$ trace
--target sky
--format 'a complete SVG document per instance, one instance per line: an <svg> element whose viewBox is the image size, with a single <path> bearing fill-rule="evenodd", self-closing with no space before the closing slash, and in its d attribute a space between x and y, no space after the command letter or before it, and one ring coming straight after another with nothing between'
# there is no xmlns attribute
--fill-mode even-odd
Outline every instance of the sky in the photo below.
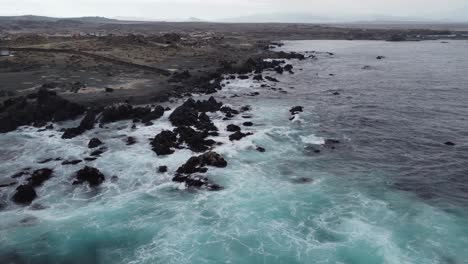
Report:
<svg viewBox="0 0 468 264"><path fill-rule="evenodd" d="M24 15L28 14L61 17L96 16L114 17L143 18L159 20L178 20L193 17L208 20L221 20L227 18L241 17L258 14L293 13L308 13L319 16L338 17L350 17L357 18L372 15L403 17L436 20L463 20L468 21L468 0L0 0L0 15Z"/></svg>

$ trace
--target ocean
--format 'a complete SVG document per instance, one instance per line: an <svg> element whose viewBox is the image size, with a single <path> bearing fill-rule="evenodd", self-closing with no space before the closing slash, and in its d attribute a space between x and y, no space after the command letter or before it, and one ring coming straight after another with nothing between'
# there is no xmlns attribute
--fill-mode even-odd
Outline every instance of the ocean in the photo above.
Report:
<svg viewBox="0 0 468 264"><path fill-rule="evenodd" d="M195 154L188 150L178 150L172 155L158 158L147 141L163 130L173 128L168 119L169 111L153 125L131 129L132 121L123 121L89 131L71 140L62 140L59 128L76 125L79 120L56 124L56 129L39 132L36 128L26 127L0 136L0 179L6 179L25 167L54 169L53 177L36 190L39 197L29 207L17 206L10 201L15 187L0 188L0 259L4 263L129 263L133 264L160 263L286 263L419 263L468 264L468 59L468 41L385 42L379 41L287 41L279 50L305 53L310 59L286 61L293 65L294 74L270 72L263 73L278 79L278 83L236 79L224 81L225 87L214 97L235 109L249 104L253 110L225 121L219 112L210 115L221 134L211 138L222 143L213 149L227 160L228 168L210 168L206 176L225 189L216 192L189 189L171 180L179 166ZM89 154L87 143L93 137L100 138L108 149L99 159L87 163L103 172L107 179L100 187L72 186L73 174L85 164L63 166L59 160L40 165L36 162L49 158L79 159ZM227 124L239 124L243 131L255 133L235 143L228 140ZM304 111L291 119L290 108L301 105ZM129 135L138 140L135 145L127 146L124 140ZM168 166L168 173L157 173L157 166ZM179 100L169 105L173 109L184 101ZM241 126L246 120L252 122L253 126ZM264 153L255 150L259 146L266 149ZM195 94L196 100L207 97Z"/></svg>

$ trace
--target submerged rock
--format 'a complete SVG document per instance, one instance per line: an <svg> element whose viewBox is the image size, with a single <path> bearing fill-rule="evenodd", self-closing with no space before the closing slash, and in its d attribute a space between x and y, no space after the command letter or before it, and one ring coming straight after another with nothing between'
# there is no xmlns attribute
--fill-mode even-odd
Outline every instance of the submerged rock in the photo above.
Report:
<svg viewBox="0 0 468 264"><path fill-rule="evenodd" d="M24 185L18 186L12 198L12 200L16 203L24 205L28 205L31 204L34 199L37 198L37 194L33 186L32 186L28 184Z"/></svg>
<svg viewBox="0 0 468 264"><path fill-rule="evenodd" d="M137 143L137 140L133 137L129 136L131 137L127 137L126 140L126 145L133 145Z"/></svg>
<svg viewBox="0 0 468 264"><path fill-rule="evenodd" d="M292 183L301 184L305 184L314 182L313 181L313 179L304 177L300 177L302 178L296 178L292 180Z"/></svg>
<svg viewBox="0 0 468 264"><path fill-rule="evenodd" d="M260 74L258 74L254 76L253 79L254 80L259 81L263 81L264 80L262 75Z"/></svg>
<svg viewBox="0 0 468 264"><path fill-rule="evenodd" d="M266 152L266 149L262 147L258 146L256 149L257 151L262 153Z"/></svg>
<svg viewBox="0 0 468 264"><path fill-rule="evenodd" d="M89 141L88 146L88 148L95 148L103 144L102 141L97 138L93 138Z"/></svg>
<svg viewBox="0 0 468 264"><path fill-rule="evenodd" d="M252 135L254 134L250 133L243 133L239 131L235 132L235 133L230 135L229 138L230 141L236 141L240 140L245 137Z"/></svg>
<svg viewBox="0 0 468 264"><path fill-rule="evenodd" d="M292 115L298 114L299 112L303 112L303 107L301 106L296 106L294 107L289 110Z"/></svg>
<svg viewBox="0 0 468 264"><path fill-rule="evenodd" d="M168 167L166 166L159 166L158 171L160 173L164 173L168 171Z"/></svg>
<svg viewBox="0 0 468 264"><path fill-rule="evenodd" d="M333 139L325 139L324 147L331 149L335 149L337 145L341 143L339 140Z"/></svg>
<svg viewBox="0 0 468 264"><path fill-rule="evenodd" d="M67 161L63 161L62 164L63 165L74 165L78 164L82 162L82 160L65 160Z"/></svg>
<svg viewBox="0 0 468 264"><path fill-rule="evenodd" d="M46 181L51 178L53 171L52 169L44 168L45 169L41 169L34 171L32 175L27 180L30 186L31 185L33 187L37 187L41 185Z"/></svg>
<svg viewBox="0 0 468 264"><path fill-rule="evenodd" d="M452 142L449 141L444 143L446 146L455 146L456 144Z"/></svg>
<svg viewBox="0 0 468 264"><path fill-rule="evenodd" d="M177 175L172 179L174 182L185 183L186 187L189 188L206 188L207 190L214 191L219 191L223 189L223 187L214 183L206 177L198 175Z"/></svg>
<svg viewBox="0 0 468 264"><path fill-rule="evenodd" d="M87 182L92 188L101 184L105 181L105 177L98 169L91 167L86 166L86 167L80 170L76 173L76 179L73 183L73 185L83 184L83 183Z"/></svg>
<svg viewBox="0 0 468 264"><path fill-rule="evenodd" d="M3 188L13 186L17 184L18 183L14 180L8 179L3 179L5 180L0 180L0 188Z"/></svg>
<svg viewBox="0 0 468 264"><path fill-rule="evenodd" d="M276 78L268 76L265 76L265 79L272 82L279 82Z"/></svg>

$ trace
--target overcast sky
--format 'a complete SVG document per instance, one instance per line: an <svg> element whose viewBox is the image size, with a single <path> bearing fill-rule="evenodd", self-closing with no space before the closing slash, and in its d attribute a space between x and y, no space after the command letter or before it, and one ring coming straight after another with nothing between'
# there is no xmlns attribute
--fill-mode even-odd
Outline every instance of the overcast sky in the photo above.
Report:
<svg viewBox="0 0 468 264"><path fill-rule="evenodd" d="M380 15L403 17L438 19L449 19L468 20L468 0L0 0L0 15L20 15L29 14L62 17L91 16L122 17L134 17L154 19L185 19L189 17L196 17L209 20L216 20L262 13L309 13L317 15L334 17L343 16Z"/></svg>

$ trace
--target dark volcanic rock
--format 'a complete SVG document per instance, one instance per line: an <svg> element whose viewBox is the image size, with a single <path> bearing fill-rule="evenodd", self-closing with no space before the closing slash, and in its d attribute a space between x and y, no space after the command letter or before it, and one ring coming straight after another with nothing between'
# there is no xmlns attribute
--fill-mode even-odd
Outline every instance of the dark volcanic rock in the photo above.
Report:
<svg viewBox="0 0 468 264"><path fill-rule="evenodd" d="M331 139L325 139L325 141L324 145L326 148L335 149L337 145L341 143L339 140Z"/></svg>
<svg viewBox="0 0 468 264"><path fill-rule="evenodd" d="M265 76L264 78L269 81L274 82L279 82L276 78L268 76Z"/></svg>
<svg viewBox="0 0 468 264"><path fill-rule="evenodd" d="M175 72L168 81L169 82L180 82L191 78L191 75L189 71L185 71L181 72Z"/></svg>
<svg viewBox="0 0 468 264"><path fill-rule="evenodd" d="M180 106L174 110L172 114L169 117L169 119L173 125L178 127L183 126L195 126L199 121L199 116L200 118L199 112L215 112L220 110L222 106L222 102L217 102L212 96L208 100L204 101L196 101L192 99L189 99Z"/></svg>
<svg viewBox="0 0 468 264"><path fill-rule="evenodd" d="M29 205L37 196L36 191L35 191L33 186L29 185L22 185L18 187L17 187L16 191L12 198L12 200L16 203L25 205Z"/></svg>
<svg viewBox="0 0 468 264"><path fill-rule="evenodd" d="M96 113L92 110L91 110L87 112L87 113L81 121L78 127L70 128L66 129L63 135L62 136L63 139L70 139L80 135L89 130L93 129L96 121Z"/></svg>
<svg viewBox="0 0 468 264"><path fill-rule="evenodd" d="M186 187L189 188L205 188L210 191L219 191L223 189L223 187L214 183L206 177L198 175L188 175L190 176L182 175L177 175L172 179L174 182L185 183Z"/></svg>
<svg viewBox="0 0 468 264"><path fill-rule="evenodd" d="M165 109L161 106L156 106L155 109L141 119L142 124L143 123L147 123L153 120L154 120L158 119L164 115Z"/></svg>
<svg viewBox="0 0 468 264"><path fill-rule="evenodd" d="M207 132L214 131L218 131L218 129L211 120L210 117L203 112L199 114L198 118L198 122L195 126L198 130Z"/></svg>
<svg viewBox="0 0 468 264"><path fill-rule="evenodd" d="M151 142L152 149L158 156L171 154L175 151L171 148L173 148L177 146L177 134L174 133L170 131L163 131L156 135L155 137Z"/></svg>
<svg viewBox="0 0 468 264"><path fill-rule="evenodd" d="M73 182L73 185L81 184L85 182L88 182L89 186L93 187L101 184L105 181L105 177L98 169L91 167L86 166L86 167L80 170L76 173L76 181Z"/></svg>
<svg viewBox="0 0 468 264"><path fill-rule="evenodd" d="M11 176L11 178L19 178L25 175L29 175L31 173L29 172L30 168L26 168L21 171Z"/></svg>
<svg viewBox="0 0 468 264"><path fill-rule="evenodd" d="M31 185L33 187L37 187L41 185L46 181L51 178L51 176L53 172L53 170L46 168L42 169L41 169L34 171L32 175L27 180L30 186Z"/></svg>
<svg viewBox="0 0 468 264"><path fill-rule="evenodd" d="M105 152L106 150L105 148L101 148L92 152L91 153L90 155L93 156L99 156Z"/></svg>
<svg viewBox="0 0 468 264"><path fill-rule="evenodd" d="M0 180L0 188L8 187L16 185L18 183L14 180L8 179L4 180Z"/></svg>
<svg viewBox="0 0 468 264"><path fill-rule="evenodd" d="M263 81L264 80L262 75L260 74L258 74L254 76L253 79L254 80L259 81Z"/></svg>
<svg viewBox="0 0 468 264"><path fill-rule="evenodd" d="M234 117L234 116L239 114L239 111L238 111L227 106L222 106L224 107L221 107L220 111L225 114L225 115L227 118L231 118Z"/></svg>
<svg viewBox="0 0 468 264"><path fill-rule="evenodd" d="M294 52L288 53L281 51L276 53L277 57L283 59L295 59L304 60L305 58L306 57L302 54L296 53Z"/></svg>
<svg viewBox="0 0 468 264"><path fill-rule="evenodd" d="M167 172L168 171L168 167L166 166L159 166L158 171L158 172L163 173Z"/></svg>
<svg viewBox="0 0 468 264"><path fill-rule="evenodd" d="M76 118L84 112L84 107L68 101L56 95L57 94L46 89L40 89L37 93L31 94L27 97L20 97L7 99L3 104L2 109L0 112L0 133L3 133L15 130L18 126L37 124L43 124L44 122L57 121L62 121Z"/></svg>
<svg viewBox="0 0 468 264"><path fill-rule="evenodd" d="M293 66L290 64L288 64L284 66L284 70L290 72L293 70Z"/></svg>
<svg viewBox="0 0 468 264"><path fill-rule="evenodd" d="M281 66L278 66L273 69L279 74L283 74L284 70Z"/></svg>
<svg viewBox="0 0 468 264"><path fill-rule="evenodd" d="M108 107L102 112L102 116L100 122L103 123L110 123L119 121L124 120L135 119L139 119L146 118L152 120L153 117L158 118L165 112L163 110L161 114L161 108L157 108L156 112L152 112L150 108L144 107L146 108L140 107L134 107L128 104L119 105Z"/></svg>
<svg viewBox="0 0 468 264"><path fill-rule="evenodd" d="M89 141L88 146L88 148L95 148L103 144L98 138L93 138Z"/></svg>
<svg viewBox="0 0 468 264"><path fill-rule="evenodd" d="M266 152L266 149L262 147L258 146L256 149L257 151L262 153Z"/></svg>
<svg viewBox="0 0 468 264"><path fill-rule="evenodd" d="M239 131L238 131L233 134L229 136L229 140L232 141L236 141L240 140L245 137L252 135L254 134L250 133L243 133Z"/></svg>
<svg viewBox="0 0 468 264"><path fill-rule="evenodd" d="M211 166L221 168L227 167L227 162L222 156L215 152L211 151L199 156L194 156L189 159L185 164L178 168L177 173L184 174L190 174L198 172L204 172L207 171L202 168L206 166Z"/></svg>
<svg viewBox="0 0 468 264"><path fill-rule="evenodd" d="M80 135L86 131L78 127L74 127L76 128L70 128L66 129L63 135L62 134L62 139L71 139L76 137Z"/></svg>
<svg viewBox="0 0 468 264"><path fill-rule="evenodd" d="M253 126L253 123L251 122L244 122L243 125L249 127Z"/></svg>
<svg viewBox="0 0 468 264"><path fill-rule="evenodd" d="M133 137L127 137L126 140L126 145L133 145L137 143L137 140Z"/></svg>
<svg viewBox="0 0 468 264"><path fill-rule="evenodd" d="M212 140L206 140L207 136L208 138L208 133L205 131L199 132L189 127L180 127L176 129L175 128L175 132L179 134L179 139L178 143L181 144L185 142L192 151L197 152L203 152L209 149L209 147L210 147L216 143Z"/></svg>
<svg viewBox="0 0 468 264"><path fill-rule="evenodd" d="M312 183L313 181L313 179L309 178L302 177L300 178L296 178L291 181L294 183L299 184L303 184Z"/></svg>
<svg viewBox="0 0 468 264"><path fill-rule="evenodd" d="M227 126L227 131L232 132L242 131L241 130L241 128L239 126L232 124L231 124Z"/></svg>
<svg viewBox="0 0 468 264"><path fill-rule="evenodd" d="M63 161L62 164L63 165L74 165L78 164L82 162L82 160L65 160L67 161Z"/></svg>
<svg viewBox="0 0 468 264"><path fill-rule="evenodd" d="M303 107L301 106L298 106L294 107L290 109L290 113L293 115L299 113L299 112L303 112Z"/></svg>

